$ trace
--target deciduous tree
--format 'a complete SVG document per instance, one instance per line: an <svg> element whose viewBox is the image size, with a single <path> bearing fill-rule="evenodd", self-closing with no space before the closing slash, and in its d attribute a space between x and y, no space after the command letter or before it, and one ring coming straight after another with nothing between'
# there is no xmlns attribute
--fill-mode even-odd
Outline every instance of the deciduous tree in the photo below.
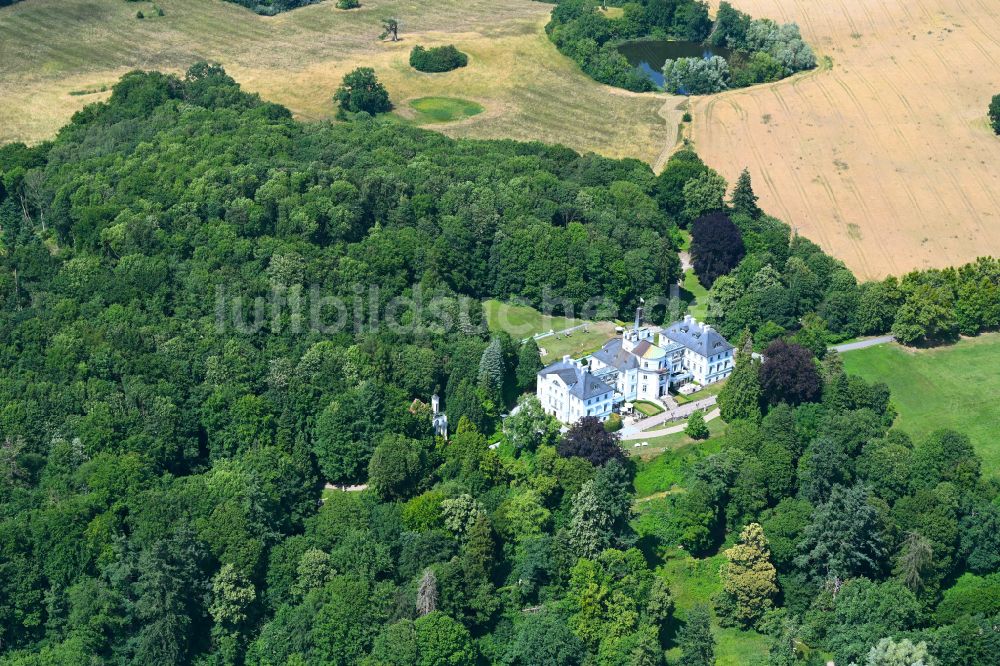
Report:
<svg viewBox="0 0 1000 666"><path fill-rule="evenodd" d="M619 437L617 433L610 433L605 430L602 423L597 417L587 416L582 418L570 427L558 444L558 454L564 457L582 457L594 465L603 465L611 460L624 460L624 454L619 443Z"/></svg>
<svg viewBox="0 0 1000 666"><path fill-rule="evenodd" d="M821 396L822 382L812 353L801 345L787 343L783 340L776 340L769 345L764 353L764 362L760 369L760 383L764 398L768 404L775 405L784 402L794 405L818 400Z"/></svg>
<svg viewBox="0 0 1000 666"><path fill-rule="evenodd" d="M701 410L695 410L689 417L685 428L685 432L690 438L698 440L707 439L710 434L709 428L705 421L703 414Z"/></svg>
<svg viewBox="0 0 1000 666"><path fill-rule="evenodd" d="M687 614L684 625L680 630L677 641L681 654L678 664L682 666L715 666L715 640L711 632L710 612L706 606L700 604L694 606Z"/></svg>
<svg viewBox="0 0 1000 666"><path fill-rule="evenodd" d="M744 247L740 230L725 213L717 212L700 217L694 221L691 227L691 254L693 267L701 283L710 290L717 278L727 274L737 266L744 255Z"/></svg>
<svg viewBox="0 0 1000 666"><path fill-rule="evenodd" d="M341 85L334 94L334 100L339 104L339 114L366 112L373 115L388 112L392 107L387 90L378 80L372 68L360 67L350 72L345 76Z"/></svg>
<svg viewBox="0 0 1000 666"><path fill-rule="evenodd" d="M714 171L707 171L697 176L685 184L683 188L684 207L682 212L688 220L695 220L710 213L723 210L724 200L727 185L725 179Z"/></svg>
<svg viewBox="0 0 1000 666"><path fill-rule="evenodd" d="M776 570L771 561L769 545L760 524L750 523L741 532L738 543L725 551L727 562L723 564L720 573L723 588L718 609L721 616L734 625L746 628L756 625L767 611L772 608L778 592Z"/></svg>

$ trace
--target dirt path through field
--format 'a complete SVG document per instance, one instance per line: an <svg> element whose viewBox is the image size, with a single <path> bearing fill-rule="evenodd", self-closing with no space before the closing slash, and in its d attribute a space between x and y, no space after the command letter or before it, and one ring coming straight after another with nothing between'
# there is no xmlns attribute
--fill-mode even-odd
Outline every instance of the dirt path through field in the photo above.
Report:
<svg viewBox="0 0 1000 666"><path fill-rule="evenodd" d="M833 66L774 84L692 101L692 135L700 155L732 182L744 166L749 166L763 207L788 221L866 278L919 268L960 264L983 254L1000 254L1000 139L990 133L985 116L990 97L1000 91L1000 3L984 0L836 0L816 4L813 0L735 0L734 5L750 14L799 23L807 40L832 61Z"/></svg>

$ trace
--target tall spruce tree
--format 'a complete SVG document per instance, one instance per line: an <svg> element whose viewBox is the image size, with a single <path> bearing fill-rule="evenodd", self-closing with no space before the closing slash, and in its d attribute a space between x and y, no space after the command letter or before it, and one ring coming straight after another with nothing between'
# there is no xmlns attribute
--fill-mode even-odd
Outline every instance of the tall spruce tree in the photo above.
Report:
<svg viewBox="0 0 1000 666"><path fill-rule="evenodd" d="M730 203L735 212L744 214L756 219L763 213L757 204L758 198L753 191L750 174L747 168L744 168L741 173L732 192Z"/></svg>
<svg viewBox="0 0 1000 666"><path fill-rule="evenodd" d="M499 338L494 337L481 356L478 375L479 387L488 399L498 405L501 398L504 378L504 365L502 344Z"/></svg>
<svg viewBox="0 0 1000 666"><path fill-rule="evenodd" d="M537 373L543 368L539 349L537 343L533 338L529 338L521 347L518 354L518 362L515 376L518 390L524 392L532 389L535 385Z"/></svg>
<svg viewBox="0 0 1000 666"><path fill-rule="evenodd" d="M862 484L847 488L838 485L833 488L829 501L816 508L814 521L805 529L802 541L799 545L800 554L795 563L816 581L830 580L837 584L846 579L859 576L872 576L878 572L886 553L882 538L882 525L877 511L868 501L868 491Z"/></svg>

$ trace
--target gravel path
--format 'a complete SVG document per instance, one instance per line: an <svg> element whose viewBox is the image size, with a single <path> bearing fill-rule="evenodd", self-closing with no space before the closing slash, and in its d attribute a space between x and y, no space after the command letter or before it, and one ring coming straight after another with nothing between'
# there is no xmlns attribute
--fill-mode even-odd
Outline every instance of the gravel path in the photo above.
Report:
<svg viewBox="0 0 1000 666"><path fill-rule="evenodd" d="M672 410L665 411L652 417L648 417L634 424L624 427L621 432L621 439L626 440L640 439L661 434L668 434L680 431L669 428L665 430L651 430L657 426L667 422L685 418L695 411L713 406L716 402L716 396L711 396L701 400L679 406ZM680 429L684 428L685 424L681 424Z"/></svg>
<svg viewBox="0 0 1000 666"><path fill-rule="evenodd" d="M833 346L831 348L839 353L861 349L878 345L890 343L896 341L892 335L881 336Z"/></svg>
<svg viewBox="0 0 1000 666"><path fill-rule="evenodd" d="M624 441L631 441L640 440L678 433L683 431L686 427L688 423L684 422L672 427L656 430L643 431L624 435L620 438ZM707 422L719 417L720 413L719 409L715 409L705 415L703 419Z"/></svg>

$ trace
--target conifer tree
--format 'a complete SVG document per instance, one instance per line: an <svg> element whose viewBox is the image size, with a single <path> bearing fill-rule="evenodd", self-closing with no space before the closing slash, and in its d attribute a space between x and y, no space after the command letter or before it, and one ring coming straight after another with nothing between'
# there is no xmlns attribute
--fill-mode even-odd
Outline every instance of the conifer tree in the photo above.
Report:
<svg viewBox="0 0 1000 666"><path fill-rule="evenodd" d="M747 168L744 168L739 177L733 190L730 202L735 212L745 214L753 218L759 217L762 211L757 204L758 198L753 192L750 173Z"/></svg>
<svg viewBox="0 0 1000 666"><path fill-rule="evenodd" d="M480 388L486 392L487 398L498 399L501 394L504 375L504 367L502 345L499 338L494 337L481 356L479 368L479 380Z"/></svg>
<svg viewBox="0 0 1000 666"><path fill-rule="evenodd" d="M518 390L521 392L532 390L535 384L537 374L543 367L538 346L536 342L533 338L529 338L520 348L518 356L518 362L515 376Z"/></svg>
<svg viewBox="0 0 1000 666"><path fill-rule="evenodd" d="M833 581L835 586L847 578L875 575L885 555L885 549L882 539L883 527L877 511L868 501L868 490L860 484L848 489L834 485L829 501L817 508L813 522L805 529L799 549L802 554L796 559L796 564L815 580Z"/></svg>

